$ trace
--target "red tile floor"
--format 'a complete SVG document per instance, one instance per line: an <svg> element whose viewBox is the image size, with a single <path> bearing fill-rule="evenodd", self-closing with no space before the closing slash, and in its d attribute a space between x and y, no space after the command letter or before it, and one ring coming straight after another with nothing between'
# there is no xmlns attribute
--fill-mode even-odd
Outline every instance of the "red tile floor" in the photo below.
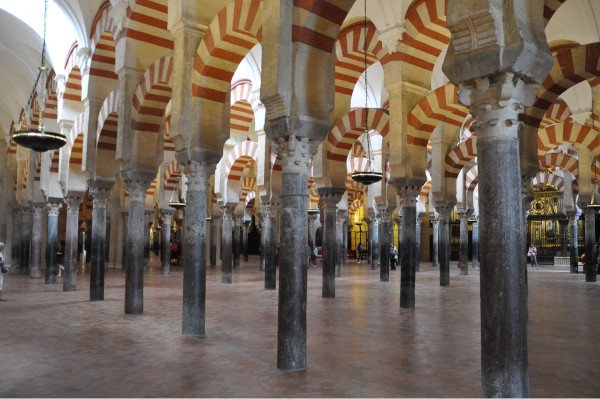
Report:
<svg viewBox="0 0 600 399"><path fill-rule="evenodd" d="M308 369L304 372L285 372L276 368L277 291L265 291L262 272L258 271L258 258L252 258L234 271L233 285L221 284L220 268L208 268L206 336L202 338L181 336L182 270L176 267L168 277L161 276L157 258L150 259L151 270L145 274L144 315L124 315L124 273L120 270L107 270L104 301L90 303L88 270L79 271L78 292L62 292L62 284L46 285L43 279L33 281L26 276L5 275L5 302L0 303L0 397L480 397L480 373L479 272L471 270L469 276L460 276L455 265L451 271L451 287L439 287L439 271L424 262L417 276L416 310L399 309L399 270L391 272L390 282L379 282L379 272L364 264L349 263L336 281L336 299L321 298L321 267L309 268L308 319ZM584 276L544 269L529 271L529 358L530 396L537 397L600 397L600 283L585 283Z"/></svg>

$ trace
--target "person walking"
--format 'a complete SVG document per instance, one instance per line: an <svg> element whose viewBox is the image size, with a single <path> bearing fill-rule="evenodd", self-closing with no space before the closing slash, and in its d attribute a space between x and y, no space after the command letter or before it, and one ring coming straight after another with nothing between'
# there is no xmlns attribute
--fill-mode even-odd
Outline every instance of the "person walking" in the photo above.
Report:
<svg viewBox="0 0 600 399"><path fill-rule="evenodd" d="M392 245L389 252L390 268L392 270L396 270L397 256L397 251L395 246L393 245Z"/></svg>
<svg viewBox="0 0 600 399"><path fill-rule="evenodd" d="M358 253L358 263L362 263L362 259L363 249L362 243L359 242L357 249Z"/></svg>
<svg viewBox="0 0 600 399"><path fill-rule="evenodd" d="M539 268L537 260L537 248L534 246L536 245L531 244L528 250L528 254L531 260L531 266L537 268L535 269L539 270Z"/></svg>

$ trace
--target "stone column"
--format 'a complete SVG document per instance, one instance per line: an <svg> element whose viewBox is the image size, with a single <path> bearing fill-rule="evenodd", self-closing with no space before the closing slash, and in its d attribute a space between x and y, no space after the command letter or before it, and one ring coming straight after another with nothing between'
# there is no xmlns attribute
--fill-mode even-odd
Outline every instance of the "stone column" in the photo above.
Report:
<svg viewBox="0 0 600 399"><path fill-rule="evenodd" d="M460 249L459 258L461 266L460 275L468 275L468 219L471 213L467 212L459 213L460 221Z"/></svg>
<svg viewBox="0 0 600 399"><path fill-rule="evenodd" d="M248 249L249 251L248 245L248 241L249 227L251 223L251 221L244 221L243 224L243 246L242 244L243 252L243 258L244 262L248 262L249 258L248 257Z"/></svg>
<svg viewBox="0 0 600 399"><path fill-rule="evenodd" d="M397 267L400 268L401 256L402 233L402 218L400 213L399 213L395 216L396 218L396 223L398 227L398 240L396 244L397 245L398 259Z"/></svg>
<svg viewBox="0 0 600 399"><path fill-rule="evenodd" d="M191 161L186 166L186 174L188 178L186 200L184 246L183 306L182 331L183 335L205 335L206 282L206 219L208 212L208 192L209 180L215 169L215 163Z"/></svg>
<svg viewBox="0 0 600 399"><path fill-rule="evenodd" d="M20 264L21 238L22 213L20 207L13 209L12 239L12 255L11 264L14 265Z"/></svg>
<svg viewBox="0 0 600 399"><path fill-rule="evenodd" d="M423 217L422 213L417 215L416 222L416 243L415 248L417 261L416 259L416 272L420 272L421 254L421 233Z"/></svg>
<svg viewBox="0 0 600 399"><path fill-rule="evenodd" d="M241 228L243 221L243 215L233 215L233 268L240 268L241 242L240 238L241 234Z"/></svg>
<svg viewBox="0 0 600 399"><path fill-rule="evenodd" d="M122 268L123 270L127 270L128 260L128 228L129 212L122 212L123 234L123 240L122 263Z"/></svg>
<svg viewBox="0 0 600 399"><path fill-rule="evenodd" d="M110 198L114 182L108 182L94 181L90 180L88 183L89 192L93 199L93 207L91 241L90 268L90 293L89 295L90 301L95 301L104 300L104 290L105 270L106 258L105 260L106 237L107 201Z"/></svg>
<svg viewBox="0 0 600 399"><path fill-rule="evenodd" d="M276 242L277 212L277 208L276 204L267 202L262 202L264 219L261 237L261 244L265 266L265 289L272 290L276 289L276 277L277 255Z"/></svg>
<svg viewBox="0 0 600 399"><path fill-rule="evenodd" d="M282 250L279 254L280 273L279 280L277 365L279 369L290 370L306 370L306 347L307 341L306 330L307 274L308 259L306 255L308 190L307 183L311 157L317 150L316 142L312 143L305 139L297 139L292 134L287 141L279 140L278 154L282 157L281 189L281 225L287 227L282 229L280 234Z"/></svg>
<svg viewBox="0 0 600 399"><path fill-rule="evenodd" d="M381 265L380 264L380 230L381 216L378 212L372 219L372 229L369 230L370 244L369 250L370 252L371 269L379 269Z"/></svg>
<svg viewBox="0 0 600 399"><path fill-rule="evenodd" d="M63 291L75 291L77 288L77 255L78 245L79 223L78 219L79 213L79 208L83 199L83 193L77 194L69 193L65 200L67 207L66 232L64 254L64 264Z"/></svg>
<svg viewBox="0 0 600 399"><path fill-rule="evenodd" d="M416 253L416 208L417 198L423 183L421 180L408 178L392 179L391 183L396 189L401 201L402 219L401 223L402 237L402 246L400 267L401 275L400 298L400 308L415 308L415 296L416 264L418 260Z"/></svg>
<svg viewBox="0 0 600 399"><path fill-rule="evenodd" d="M335 298L335 282L336 266L338 263L339 253L338 248L336 214L336 205L341 200L346 188L328 187L324 187L317 190L322 202L324 219L323 224L323 253L322 294L322 298Z"/></svg>
<svg viewBox="0 0 600 399"><path fill-rule="evenodd" d="M372 233L374 226L374 213L370 214L372 215L364 217L364 221L367 225L367 241L368 245L363 250L368 250L368 256L365 257L366 261L371 265L371 269L374 270L375 268L374 264L372 261L372 244L373 246L372 237ZM360 239L362 242L362 233Z"/></svg>
<svg viewBox="0 0 600 399"><path fill-rule="evenodd" d="M154 213L153 209L144 209L144 235L145 239L144 246L144 263L143 270L148 272L149 268L150 248L150 226L153 221Z"/></svg>
<svg viewBox="0 0 600 399"><path fill-rule="evenodd" d="M155 176L142 177L124 178L125 184L130 194L129 205L129 211L127 235L127 265L125 283L125 314L143 314L143 275L144 259L145 223L144 216L145 194Z"/></svg>
<svg viewBox="0 0 600 399"><path fill-rule="evenodd" d="M439 215L439 243L438 247L440 267L440 286L450 286L450 281L449 263L450 259L450 241L449 220L451 212L454 206L452 203L444 203L442 204L436 204L436 209Z"/></svg>
<svg viewBox="0 0 600 399"><path fill-rule="evenodd" d="M390 231L391 221L391 217L390 213L386 208L378 209L379 226L379 237L380 241L379 250L380 276L380 281L385 282L389 281L389 275L390 265L389 254L391 243Z"/></svg>
<svg viewBox="0 0 600 399"><path fill-rule="evenodd" d="M315 222L318 216L318 212L317 214L309 214L308 217L308 232L309 242L311 243L311 247L312 246L316 245L315 238L316 229L314 228Z"/></svg>
<svg viewBox="0 0 600 399"><path fill-rule="evenodd" d="M338 210L336 213L336 243L337 253L335 269L335 277L342 277L342 270L345 265L346 251L344 241L345 232L344 227L347 219L345 210Z"/></svg>
<svg viewBox="0 0 600 399"><path fill-rule="evenodd" d="M45 207L45 203L32 203L31 243L30 271L30 278L35 279L41 278L41 249L42 245L41 240L41 231L42 227L41 218L43 211ZM48 284L51 282L47 281L45 282Z"/></svg>
<svg viewBox="0 0 600 399"><path fill-rule="evenodd" d="M596 209L588 206L585 210L585 269L586 282L596 282L595 241L595 225Z"/></svg>
<svg viewBox="0 0 600 399"><path fill-rule="evenodd" d="M566 257L567 255L567 236L568 224L568 220L564 219L566 220L559 220L560 231L561 251L561 257Z"/></svg>
<svg viewBox="0 0 600 399"><path fill-rule="evenodd" d="M470 111L476 118L475 126L478 136L477 144L480 194L480 235L482 268L480 278L481 294L482 374L483 396L528 397L527 334L527 294L523 264L524 254L524 243L523 210L519 148L519 117L524 105L530 105L535 97L536 86L527 84L510 72L496 76L477 80L474 84L464 86L461 90L460 100L469 106ZM502 223L498 221L514 221L518 223Z"/></svg>
<svg viewBox="0 0 600 399"><path fill-rule="evenodd" d="M171 232L171 221L173 217L174 211L166 209L162 209L160 214L162 223L161 234L162 234L161 241L161 275L169 275L170 271L170 262L171 252L170 248Z"/></svg>
<svg viewBox="0 0 600 399"><path fill-rule="evenodd" d="M232 206L226 205L221 207L221 211L223 216L222 239L222 283L232 283L233 253L233 229L234 223L233 219L235 216L233 215L234 207Z"/></svg>
<svg viewBox="0 0 600 399"><path fill-rule="evenodd" d="M575 212L568 212L569 224L570 246L569 255L570 253L570 273L578 273L578 224L579 214Z"/></svg>
<svg viewBox="0 0 600 399"><path fill-rule="evenodd" d="M478 219L476 219L472 225L472 243L473 247L472 266L473 269L477 269L480 267L479 262L479 226Z"/></svg>
<svg viewBox="0 0 600 399"><path fill-rule="evenodd" d="M62 204L58 202L50 202L46 205L48 218L47 225L47 241L45 283L48 284L55 284L57 279L57 263L56 259L57 251L58 225L58 217L59 211L62 206Z"/></svg>
<svg viewBox="0 0 600 399"><path fill-rule="evenodd" d="M432 267L440 267L439 258L439 217L435 217L431 219L433 227L433 231L432 254Z"/></svg>
<svg viewBox="0 0 600 399"><path fill-rule="evenodd" d="M213 213L211 220L211 237L212 237L210 245L210 263L211 267L216 267L217 263L217 258L218 248L220 251L220 246L221 226L222 220L220 215L214 215Z"/></svg>
<svg viewBox="0 0 600 399"><path fill-rule="evenodd" d="M31 241L32 221L32 210L30 206L26 206L21 209L22 218L21 237L20 267L21 274L29 274L30 254Z"/></svg>

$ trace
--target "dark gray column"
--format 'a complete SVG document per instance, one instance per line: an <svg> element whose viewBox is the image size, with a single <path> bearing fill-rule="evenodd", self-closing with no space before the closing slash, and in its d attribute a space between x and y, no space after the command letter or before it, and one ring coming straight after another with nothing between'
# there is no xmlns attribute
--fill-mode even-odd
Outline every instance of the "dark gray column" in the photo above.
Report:
<svg viewBox="0 0 600 399"><path fill-rule="evenodd" d="M372 218L372 229L369 230L370 245L369 249L370 253L371 269L379 269L381 265L380 264L380 231L381 215L377 213Z"/></svg>
<svg viewBox="0 0 600 399"><path fill-rule="evenodd" d="M323 226L323 250L322 297L327 298L335 298L335 271L339 256L337 234L337 212L336 207L345 192L345 188L328 187L324 187L317 190L323 205L323 213L324 217Z"/></svg>
<svg viewBox="0 0 600 399"><path fill-rule="evenodd" d="M439 215L439 247L438 245L440 268L440 286L449 286L450 284L449 262L450 252L450 241L449 222L450 214L455 204L435 204Z"/></svg>
<svg viewBox="0 0 600 399"><path fill-rule="evenodd" d="M57 249L58 227L58 217L59 211L62 206L59 199L54 199L46 205L47 211L47 234L46 257L46 261L45 284L55 284L57 279Z"/></svg>
<svg viewBox="0 0 600 399"><path fill-rule="evenodd" d="M153 223L154 213L153 209L144 209L144 235L145 239L144 244L144 261L143 270L148 272L149 268L150 248L150 225Z"/></svg>
<svg viewBox="0 0 600 399"><path fill-rule="evenodd" d="M88 182L89 192L93 199L93 207L91 240L90 267L90 293L89 295L90 301L95 301L104 300L105 263L106 234L107 200L111 197L114 182L95 181L89 180Z"/></svg>
<svg viewBox="0 0 600 399"><path fill-rule="evenodd" d="M184 251L183 302L182 333L186 335L205 335L206 280L206 219L208 212L208 190L209 180L215 169L215 163L191 161L187 164L185 169L188 178L187 187L185 217Z"/></svg>
<svg viewBox="0 0 600 399"><path fill-rule="evenodd" d="M344 227L347 219L346 210L338 210L336 213L336 243L337 253L335 269L335 277L341 277L343 268L345 265L345 257L346 251L344 241L345 231Z"/></svg>
<svg viewBox="0 0 600 399"><path fill-rule="evenodd" d="M171 222L173 217L174 211L172 210L163 209L160 214L162 223L161 234L162 234L161 241L161 275L169 275L170 271L170 262L171 252L170 248L171 234Z"/></svg>
<svg viewBox="0 0 600 399"><path fill-rule="evenodd" d="M144 214L145 194L154 177L149 175L145 177L131 176L124 176L123 179L130 194L127 236L127 263L125 283L125 314L143 314L143 291L144 243L146 238Z"/></svg>
<svg viewBox="0 0 600 399"><path fill-rule="evenodd" d="M479 260L479 224L478 219L473 223L472 228L472 242L473 248L472 261L472 265L473 269L477 269L480 267Z"/></svg>
<svg viewBox="0 0 600 399"><path fill-rule="evenodd" d="M11 265L16 265L20 264L21 238L21 234L22 216L21 209L22 208L18 207L13 210L12 236L12 244L11 242L12 249L11 254L12 256L11 261Z"/></svg>
<svg viewBox="0 0 600 399"><path fill-rule="evenodd" d="M122 212L122 216L123 220L122 219L123 227L123 238L122 265L122 269L125 270L127 269L128 261L128 256L127 252L128 244L128 228L129 212Z"/></svg>
<svg viewBox="0 0 600 399"><path fill-rule="evenodd" d="M415 250L416 262L416 272L420 272L421 254L421 234L422 222L423 218L422 213L418 213L420 214L417 214L416 223Z"/></svg>
<svg viewBox="0 0 600 399"><path fill-rule="evenodd" d="M585 274L586 282L596 282L595 247L595 225L596 209L588 206L585 210Z"/></svg>
<svg viewBox="0 0 600 399"><path fill-rule="evenodd" d="M211 220L211 231L210 254L210 263L211 267L216 267L217 263L217 248L218 240L220 240L221 230L220 231L221 225L221 216L213 214Z"/></svg>
<svg viewBox="0 0 600 399"><path fill-rule="evenodd" d="M261 237L261 249L265 263L265 289L272 290L276 289L276 268L277 264L276 233L277 224L276 220L277 212L277 207L275 203L262 202L264 219Z"/></svg>
<svg viewBox="0 0 600 399"><path fill-rule="evenodd" d="M278 153L282 157L281 192L281 225L286 227L281 230L280 239L280 245L282 249L279 254L280 275L279 280L277 365L279 369L290 370L306 370L306 350L307 340L306 329L307 273L308 259L306 255L307 240L308 176L311 155L316 152L317 145L305 139L297 139L290 135L287 142L280 138Z"/></svg>
<svg viewBox="0 0 600 399"><path fill-rule="evenodd" d="M578 224L579 214L575 212L568 214L569 220L570 249L570 273L578 273L578 262L579 258L578 253Z"/></svg>
<svg viewBox="0 0 600 399"><path fill-rule="evenodd" d="M379 239L380 243L379 248L380 280L380 281L385 282L389 281L389 275L390 265L389 254L391 243L390 228L391 230L391 217L390 212L385 208L378 209L379 227Z"/></svg>
<svg viewBox="0 0 600 399"><path fill-rule="evenodd" d="M364 252L368 250L368 254L365 258L370 264L372 270L375 270L375 262L372 261L373 233L374 225L374 221L375 217L374 212L371 212L370 216L364 218L364 220L367 224L367 229L368 229L367 233L368 235L367 239L368 243L368 246L364 248Z"/></svg>
<svg viewBox="0 0 600 399"><path fill-rule="evenodd" d="M233 215L233 268L240 268L241 248L241 227L243 223L243 214Z"/></svg>
<svg viewBox="0 0 600 399"><path fill-rule="evenodd" d="M431 219L433 227L433 231L432 256L432 267L439 267L440 263L439 262L439 217L435 216L435 217Z"/></svg>
<svg viewBox="0 0 600 399"><path fill-rule="evenodd" d="M42 245L41 238L41 230L42 226L41 219L43 211L45 207L45 203L32 203L31 242L30 267L29 272L30 278L35 279L41 278L41 249ZM54 275L54 283L56 278Z"/></svg>
<svg viewBox="0 0 600 399"><path fill-rule="evenodd" d="M470 213L468 212L463 212L459 214L460 220L460 251L459 256L461 267L460 271L460 275L468 275L468 220Z"/></svg>
<svg viewBox="0 0 600 399"><path fill-rule="evenodd" d="M523 198L521 187L522 175L519 152L518 120L524 104L530 105L534 98L536 86L526 84L511 73L504 74L478 80L475 85L466 85L461 88L461 100L468 104L471 113L475 116L478 135L477 147L479 172L480 218L481 272L480 276L481 304L482 388L484 397L528 397L527 322L527 294L523 264L524 250Z"/></svg>
<svg viewBox="0 0 600 399"><path fill-rule="evenodd" d="M400 308L415 308L415 298L416 264L417 260L416 251L416 222L417 218L416 211L417 196L419 195L421 187L423 183L421 180L408 178L399 178L397 179L392 179L391 183L396 189L401 201L402 221L401 220L402 240L400 258L401 258L400 265L401 278L400 287Z"/></svg>
<svg viewBox="0 0 600 399"><path fill-rule="evenodd" d="M315 245L315 232L316 234L315 222L318 216L318 212L317 214L309 214L308 217L308 226L309 242L311 243L311 247Z"/></svg>
<svg viewBox="0 0 600 399"><path fill-rule="evenodd" d="M233 253L233 228L234 224L233 217L234 206L227 205L220 208L223 216L222 237L222 283L232 283Z"/></svg>
<svg viewBox="0 0 600 399"><path fill-rule="evenodd" d="M30 254L31 239L32 217L32 209L28 206L24 206L26 207L22 207L21 213L22 217L21 236L20 268L21 274L29 274Z"/></svg>
<svg viewBox="0 0 600 399"><path fill-rule="evenodd" d="M79 217L79 208L82 202L84 195L83 193L69 193L65 200L64 200L67 205L67 211L66 230L64 254L64 264L63 291L75 291L77 288L77 258L79 226L78 215Z"/></svg>
<svg viewBox="0 0 600 399"><path fill-rule="evenodd" d="M243 258L244 262L248 262L248 241L249 227L251 223L252 222L247 220L243 222L243 246L242 244L243 252Z"/></svg>

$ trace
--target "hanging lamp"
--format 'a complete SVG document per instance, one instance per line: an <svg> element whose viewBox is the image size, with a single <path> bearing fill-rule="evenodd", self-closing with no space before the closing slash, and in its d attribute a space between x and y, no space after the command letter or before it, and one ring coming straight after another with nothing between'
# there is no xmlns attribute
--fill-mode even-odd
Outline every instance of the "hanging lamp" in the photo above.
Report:
<svg viewBox="0 0 600 399"><path fill-rule="evenodd" d="M366 153L368 161L368 170L364 171L354 170L351 176L354 181L367 185L373 184L382 180L382 172L376 172L373 167L374 161L372 154L372 151L370 137L370 130L368 122L368 114L365 118L364 140L366 140ZM367 53L367 36L368 32L367 17L366 0L364 2L364 71L365 101L365 110L368 110L368 77L367 70L368 66Z"/></svg>
<svg viewBox="0 0 600 399"><path fill-rule="evenodd" d="M175 209L180 209L185 208L186 204L185 200L181 195L180 181L181 177L178 177L177 183L177 187L172 193L171 197L169 201L169 206Z"/></svg>
<svg viewBox="0 0 600 399"><path fill-rule="evenodd" d="M43 152L50 150L57 149L65 145L67 141L66 136L60 133L48 131L43 127L43 113L45 108L46 96L46 85L49 73L49 69L45 64L46 38L46 29L48 0L45 0L44 11L43 46L42 47L41 64L37 76L25 107L27 114L31 115L34 109L35 92L39 93L38 97L39 109L39 120L37 128L28 128L25 112L21 116L19 128L13 132L12 137L13 141L19 145L33 150L37 152Z"/></svg>

